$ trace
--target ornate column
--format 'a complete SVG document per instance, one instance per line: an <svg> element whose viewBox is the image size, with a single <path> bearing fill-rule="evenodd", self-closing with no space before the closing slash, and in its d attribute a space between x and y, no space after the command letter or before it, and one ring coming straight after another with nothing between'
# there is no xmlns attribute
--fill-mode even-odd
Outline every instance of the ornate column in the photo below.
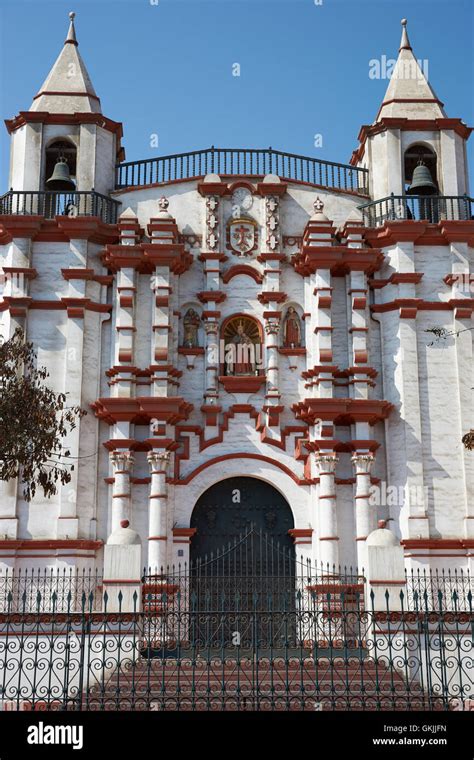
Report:
<svg viewBox="0 0 474 760"><path fill-rule="evenodd" d="M149 573L162 574L162 569L166 567L167 553L167 485L166 478L170 457L170 451L150 451L147 456L151 475L151 482L149 500L148 560Z"/></svg>
<svg viewBox="0 0 474 760"><path fill-rule="evenodd" d="M218 396L219 353L219 340L218 335L219 327L218 322L214 319L208 319L204 321L205 337L205 389L204 398L205 404L215 404Z"/></svg>
<svg viewBox="0 0 474 760"><path fill-rule="evenodd" d="M110 453L110 460L112 465L114 478L113 485L112 499L111 526L110 532L112 533L120 527L121 520L130 520L131 514L131 493L130 476L134 461L133 452L126 450L116 450Z"/></svg>
<svg viewBox="0 0 474 760"><path fill-rule="evenodd" d="M370 487L371 483L370 476L371 469L375 459L374 455L370 453L361 453L355 452L352 457L352 462L354 466L356 478L355 499L355 511L357 554L357 563L360 572L366 563L366 551L365 542L367 537L376 527L376 508L370 505Z"/></svg>
<svg viewBox="0 0 474 760"><path fill-rule="evenodd" d="M346 276L348 303L348 312L351 316L351 323L349 327L349 348L350 354L348 372L350 376L349 387L352 397L367 399L369 395L369 387L374 385L372 378L376 375L376 371L368 365L368 336L369 332L368 323L368 286L365 262L358 263L354 262ZM364 245L362 220L349 218L343 229L343 234L348 248L355 252L362 251Z"/></svg>
<svg viewBox="0 0 474 760"><path fill-rule="evenodd" d="M264 199L265 227L265 248L259 256L258 261L264 265L262 290L257 299L266 307L263 313L266 337L265 345L266 355L266 389L265 404L263 408L267 436L280 441L279 417L284 408L280 403L279 378L279 342L281 318L281 304L287 300L287 294L281 291L281 272L282 262L286 258L281 249L280 210L280 198L285 194L287 186L275 175L267 174L257 187L258 191Z"/></svg>
<svg viewBox="0 0 474 760"><path fill-rule="evenodd" d="M198 185L198 190L205 200L203 251L199 257L204 266L204 280L206 290L197 295L205 305L202 316L205 333L205 362L203 403L201 407L205 419L204 434L205 439L211 439L217 434L218 422L218 415L222 407L218 406L219 386L218 382L220 357L219 352L219 320L222 312L216 306L225 299L225 295L221 289L221 281L220 264L228 258L221 252L220 211L220 200L227 187L216 174L208 174Z"/></svg>
<svg viewBox="0 0 474 760"><path fill-rule="evenodd" d="M267 360L267 367L266 371L267 379L267 401L272 398L279 399L279 389L278 374L279 370L278 363L278 339L280 328L280 321L274 318L265 322Z"/></svg>
<svg viewBox="0 0 474 760"><path fill-rule="evenodd" d="M315 462L319 472L319 495L318 499L319 521L319 557L325 569L328 565L331 572L334 565L337 573L339 565L339 556L336 502L335 474L338 458L334 453L320 453L315 455Z"/></svg>

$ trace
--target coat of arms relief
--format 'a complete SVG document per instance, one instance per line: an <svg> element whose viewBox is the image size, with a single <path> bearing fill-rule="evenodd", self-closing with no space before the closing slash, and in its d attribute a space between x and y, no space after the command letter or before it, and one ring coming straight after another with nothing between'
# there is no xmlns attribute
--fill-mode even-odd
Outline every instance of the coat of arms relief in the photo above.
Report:
<svg viewBox="0 0 474 760"><path fill-rule="evenodd" d="M253 198L251 193L245 188L240 187L232 194L232 216L228 222L227 227L227 245L234 254L239 257L246 257L251 256L258 246L258 225L256 221L247 215L253 204Z"/></svg>

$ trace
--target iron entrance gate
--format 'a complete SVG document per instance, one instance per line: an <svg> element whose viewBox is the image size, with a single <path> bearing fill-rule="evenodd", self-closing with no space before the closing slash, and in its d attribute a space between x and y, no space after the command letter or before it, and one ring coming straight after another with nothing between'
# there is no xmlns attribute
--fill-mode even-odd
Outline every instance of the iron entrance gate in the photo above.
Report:
<svg viewBox="0 0 474 760"><path fill-rule="evenodd" d="M189 606L191 629L190 639L210 648L231 649L238 644L245 651L280 649L287 643L294 644L296 633L294 614L297 590L295 558L294 548L282 547L265 533L251 526L248 532L236 539L214 555L197 560L190 568Z"/></svg>
<svg viewBox="0 0 474 760"><path fill-rule="evenodd" d="M295 632L291 612L295 607L295 552L292 538L289 532L294 526L292 512L286 500L274 487L259 479L250 477L236 477L223 480L206 491L197 502L191 520L191 527L197 529L191 543L190 592L191 637L211 647L232 647L238 639L246 650L281 646L283 639L294 638Z"/></svg>

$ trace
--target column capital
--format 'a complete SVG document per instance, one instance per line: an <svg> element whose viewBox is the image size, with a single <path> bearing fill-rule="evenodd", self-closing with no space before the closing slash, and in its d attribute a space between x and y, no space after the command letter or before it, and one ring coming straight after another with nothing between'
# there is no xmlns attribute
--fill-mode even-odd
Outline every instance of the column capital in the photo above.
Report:
<svg viewBox="0 0 474 760"><path fill-rule="evenodd" d="M132 451L115 450L110 453L110 460L115 470L120 470L128 472L132 469L134 462L134 457Z"/></svg>
<svg viewBox="0 0 474 760"><path fill-rule="evenodd" d="M211 335L216 333L218 332L218 328L219 326L217 322L207 320L203 320L203 326L205 331L207 335Z"/></svg>
<svg viewBox="0 0 474 760"><path fill-rule="evenodd" d="M150 451L147 455L147 459L151 469L162 472L166 472L169 465L170 459L170 451Z"/></svg>
<svg viewBox="0 0 474 760"><path fill-rule="evenodd" d="M334 452L334 454L326 453L328 454L317 453L315 456L315 462L320 474L334 474L336 469L339 458Z"/></svg>
<svg viewBox="0 0 474 760"><path fill-rule="evenodd" d="M364 454L354 453L351 458L351 460L355 468L357 474L369 474L371 470L373 464L375 460L375 456L371 453Z"/></svg>
<svg viewBox="0 0 474 760"><path fill-rule="evenodd" d="M280 328L280 320L275 318L274 319L266 321L264 328L267 335L278 335Z"/></svg>

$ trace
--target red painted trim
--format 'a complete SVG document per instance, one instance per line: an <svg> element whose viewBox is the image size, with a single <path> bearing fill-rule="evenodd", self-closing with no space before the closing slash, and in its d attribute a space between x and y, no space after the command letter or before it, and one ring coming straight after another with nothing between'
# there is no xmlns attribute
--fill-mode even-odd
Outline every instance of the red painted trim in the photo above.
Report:
<svg viewBox="0 0 474 760"><path fill-rule="evenodd" d="M459 220L443 220L436 224L430 224L426 222L410 220L400 220L398 221L386 221L382 227L364 229L364 236L369 245L375 245L383 248L387 246L406 241L421 245L445 246L452 242L466 242L470 245L474 245L474 222L470 220L463 221Z"/></svg>
<svg viewBox="0 0 474 760"><path fill-rule="evenodd" d="M393 586L406 585L406 579L402 579L404 580L372 580L368 581L370 585L377 586Z"/></svg>
<svg viewBox="0 0 474 760"><path fill-rule="evenodd" d="M235 453L218 456L202 464L193 470L190 474L183 478L177 479L169 479L171 484L180 486L189 484L196 476L209 467L224 461L234 459L252 459L268 463L278 468L287 475L298 485L310 485L311 481L299 478L287 467L281 463L279 461L263 455L243 452L233 452Z"/></svg>
<svg viewBox="0 0 474 760"><path fill-rule="evenodd" d="M348 399L326 398L309 398L292 405L292 409L298 419L302 419L310 424L314 424L314 420L318 418L341 425L348 425L357 421L367 421L372 424L387 418L393 409L393 405L388 401L372 399Z"/></svg>
<svg viewBox="0 0 474 760"><path fill-rule="evenodd" d="M447 301L426 301L420 298L415 298L411 299L396 299L392 301L381 304L375 304L371 306L371 311L375 313L382 313L396 310L400 310L402 316L409 317L416 316L417 311L450 311L459 308L463 311L474 310L474 299L464 298L466 299L451 299Z"/></svg>
<svg viewBox="0 0 474 760"><path fill-rule="evenodd" d="M400 543L407 549L469 549L474 548L474 539L468 539L461 538L457 539L402 539Z"/></svg>
<svg viewBox="0 0 474 760"><path fill-rule="evenodd" d="M306 348L302 347L297 348L293 348L281 347L282 348L278 348L279 353L283 355L290 356L295 356L299 355L302 356L306 355Z"/></svg>
<svg viewBox="0 0 474 760"><path fill-rule="evenodd" d="M227 297L225 293L222 291L215 290L217 291L201 291L196 294L199 300L203 303L207 303L211 302L216 303L220 303L224 301Z"/></svg>
<svg viewBox="0 0 474 760"><path fill-rule="evenodd" d="M286 301L288 297L287 294L281 291L262 291L257 297L260 303L264 304L268 304L272 302L282 303L282 302Z"/></svg>
<svg viewBox="0 0 474 760"><path fill-rule="evenodd" d="M301 252L295 254L291 259L291 263L297 273L305 277L315 273L319 269L329 269L333 276L343 276L353 271L361 271L367 274L372 274L381 267L384 257L378 248L350 248L339 245L333 246L330 241L325 245L312 245L306 241L306 233Z"/></svg>
<svg viewBox="0 0 474 760"><path fill-rule="evenodd" d="M224 387L226 392L229 393L245 392L254 393L258 392L261 386L266 383L266 375L232 376L223 376L219 376L219 381Z"/></svg>
<svg viewBox="0 0 474 760"><path fill-rule="evenodd" d="M100 104L100 100L98 96L87 91L83 92L75 91L68 92L64 91L51 91L45 90L39 92L34 96L34 100L39 98L43 96L43 95L58 96L74 97L78 96L83 97L88 97L95 100ZM71 40L67 42L72 42Z"/></svg>
<svg viewBox="0 0 474 760"><path fill-rule="evenodd" d="M205 353L205 349L202 347L196 347L192 348L186 347L179 347L178 349L178 353L184 355L202 355Z"/></svg>
<svg viewBox="0 0 474 760"><path fill-rule="evenodd" d="M68 549L81 549L96 550L102 547L103 541L99 540L77 539L16 539L12 540L0 540L0 549L11 549L17 551L22 551L23 549L34 550L67 548Z"/></svg>
<svg viewBox="0 0 474 760"><path fill-rule="evenodd" d="M311 538L313 533L313 529L311 528L307 528L303 529L292 529L288 530L288 534L295 539L300 538Z"/></svg>

